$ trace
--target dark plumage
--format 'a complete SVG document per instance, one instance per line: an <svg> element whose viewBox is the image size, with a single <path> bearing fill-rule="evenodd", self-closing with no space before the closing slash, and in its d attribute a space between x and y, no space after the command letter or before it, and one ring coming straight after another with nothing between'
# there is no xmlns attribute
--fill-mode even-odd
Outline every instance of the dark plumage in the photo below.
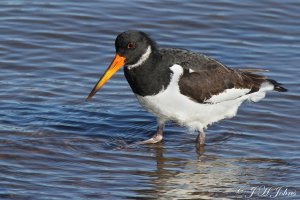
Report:
<svg viewBox="0 0 300 200"><path fill-rule="evenodd" d="M255 74L252 72L260 72L265 70L255 69L232 69L227 67L216 60L202 54L198 54L184 49L161 49L160 51L161 55L169 57L172 61L170 62L178 64L184 68L185 70L182 76L179 81L180 92L184 95L188 96L195 101L201 103L205 103L205 101L213 96L223 92L225 89L238 88L246 88L250 89L250 93L257 92L263 82L268 81L274 85L276 91L284 92L288 90L280 86L281 84L273 80L265 78L266 76ZM189 70L193 70L192 74Z"/></svg>
<svg viewBox="0 0 300 200"><path fill-rule="evenodd" d="M114 60L95 86L88 97L89 100L106 82L118 69L124 65L124 74L133 92L134 92L142 106L157 117L158 125L157 132L154 137L142 143L155 143L161 141L163 137L163 128L166 121L171 120L175 121L182 125L195 129L199 132L196 143L203 146L205 138L204 129L209 125L222 119L235 116L238 108L243 101L248 100L258 101L264 98L266 91L274 90L281 92L288 91L281 84L260 74L266 70L256 69L232 69L207 56L182 49L159 49L156 44L147 34L137 31L126 31L117 36L115 43L116 51L116 55Z"/></svg>

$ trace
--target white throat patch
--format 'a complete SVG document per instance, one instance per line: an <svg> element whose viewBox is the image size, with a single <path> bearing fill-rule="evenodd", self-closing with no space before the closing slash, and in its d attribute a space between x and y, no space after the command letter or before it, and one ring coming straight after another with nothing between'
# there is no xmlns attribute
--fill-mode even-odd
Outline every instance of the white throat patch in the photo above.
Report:
<svg viewBox="0 0 300 200"><path fill-rule="evenodd" d="M136 63L131 65L127 65L128 69L131 69L139 66L143 64L149 57L152 51L151 50L151 46L148 46L147 50L145 52L139 59Z"/></svg>

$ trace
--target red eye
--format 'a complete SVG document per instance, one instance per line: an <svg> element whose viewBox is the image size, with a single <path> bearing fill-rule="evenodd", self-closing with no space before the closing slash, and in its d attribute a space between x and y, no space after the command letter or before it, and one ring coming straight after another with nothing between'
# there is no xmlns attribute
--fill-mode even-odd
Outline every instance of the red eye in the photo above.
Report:
<svg viewBox="0 0 300 200"><path fill-rule="evenodd" d="M130 42L129 42L127 46L128 50L129 49L135 48L135 44Z"/></svg>

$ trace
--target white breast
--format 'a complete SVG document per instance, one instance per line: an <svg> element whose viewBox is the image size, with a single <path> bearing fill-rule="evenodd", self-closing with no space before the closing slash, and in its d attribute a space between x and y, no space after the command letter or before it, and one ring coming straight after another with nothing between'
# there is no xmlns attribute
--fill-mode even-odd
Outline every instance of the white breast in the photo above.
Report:
<svg viewBox="0 0 300 200"><path fill-rule="evenodd" d="M214 96L210 99L210 102L219 102L214 104L204 104L198 103L192 100L188 97L181 94L180 92L178 83L179 79L183 73L183 68L179 65L175 64L170 68L173 72L170 83L167 88L163 90L156 95L150 96L142 96L136 95L141 105L148 111L152 113L161 120L170 120L175 121L181 125L186 126L191 129L195 129L202 130L207 127L207 125L211 124L225 118L229 118L235 116L237 112L238 108L243 101L249 98L254 98L256 93L245 95L248 91L248 89L240 91L241 90L233 91L227 91L223 94L218 96ZM238 94L238 98L232 99L233 93ZM264 92L260 92L259 94L264 96Z"/></svg>

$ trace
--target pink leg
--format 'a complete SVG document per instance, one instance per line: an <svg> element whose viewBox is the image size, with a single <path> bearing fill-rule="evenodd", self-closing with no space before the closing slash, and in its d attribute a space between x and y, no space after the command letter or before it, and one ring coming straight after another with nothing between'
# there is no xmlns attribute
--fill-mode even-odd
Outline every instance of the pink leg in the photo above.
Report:
<svg viewBox="0 0 300 200"><path fill-rule="evenodd" d="M157 131L153 137L149 139L144 141L138 142L138 144L152 144L157 143L161 141L162 141L163 137L163 134L164 122L162 122L158 121L158 124Z"/></svg>

